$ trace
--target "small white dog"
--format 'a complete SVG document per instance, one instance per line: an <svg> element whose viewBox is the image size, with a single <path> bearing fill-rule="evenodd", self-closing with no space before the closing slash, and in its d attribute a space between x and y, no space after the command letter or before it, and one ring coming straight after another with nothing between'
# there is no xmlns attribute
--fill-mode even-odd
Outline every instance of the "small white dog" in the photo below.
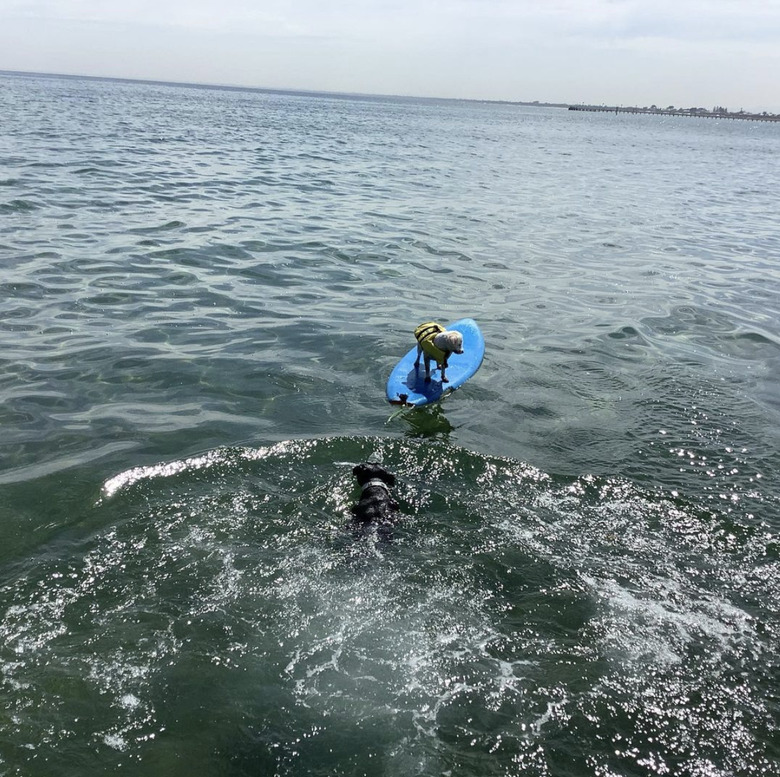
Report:
<svg viewBox="0 0 780 777"><path fill-rule="evenodd" d="M414 331L414 335L417 341L417 356L414 366L419 370L420 358L424 354L425 368L425 383L430 382L430 363L432 358L441 370L441 383L449 382L446 376L446 369L448 365L448 359L451 353L463 354L463 338L461 333L453 330L447 330L441 325L436 322L425 322L417 327Z"/></svg>

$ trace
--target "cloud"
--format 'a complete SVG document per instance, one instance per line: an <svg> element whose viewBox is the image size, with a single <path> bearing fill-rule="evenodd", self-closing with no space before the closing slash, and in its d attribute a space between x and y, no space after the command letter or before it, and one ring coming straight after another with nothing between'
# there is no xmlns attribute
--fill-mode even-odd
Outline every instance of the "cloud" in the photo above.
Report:
<svg viewBox="0 0 780 777"><path fill-rule="evenodd" d="M0 0L0 68L38 70L291 88L449 96L567 101L769 105L778 100L776 84L780 81L780 3L775 0L397 0L183 0L125 0L121 3L98 0Z"/></svg>
<svg viewBox="0 0 780 777"><path fill-rule="evenodd" d="M120 4L101 0L0 0L0 16L109 25L152 26L223 33L228 32L263 35L318 36L380 40L391 45L392 39L447 38L480 34L504 40L513 36L524 40L535 36L616 41L650 37L674 40L746 41L776 39L780 36L780 4L763 0L547 0L380 0L376 2L346 0L336 3L311 0L158 0L124 0Z"/></svg>
<svg viewBox="0 0 780 777"><path fill-rule="evenodd" d="M98 25L135 27L139 26L162 27L220 32L237 28L250 29L278 26L283 27L288 23L288 15L285 9L286 3L271 1L260 4L239 0L194 0L187 2L180 0L168 0L162 3L151 0L124 0L120 3L107 3L100 0L34 0L30 2L23 1L13 3L7 14L12 17L30 19L47 23L56 22L79 23Z"/></svg>
<svg viewBox="0 0 780 777"><path fill-rule="evenodd" d="M758 40L777 39L780 32L780 7L771 8L767 3L753 0L691 0L687 2L674 2L663 0L652 4L634 0L625 4L627 8L620 33L627 38L661 38L675 41L718 42L727 41L748 43Z"/></svg>

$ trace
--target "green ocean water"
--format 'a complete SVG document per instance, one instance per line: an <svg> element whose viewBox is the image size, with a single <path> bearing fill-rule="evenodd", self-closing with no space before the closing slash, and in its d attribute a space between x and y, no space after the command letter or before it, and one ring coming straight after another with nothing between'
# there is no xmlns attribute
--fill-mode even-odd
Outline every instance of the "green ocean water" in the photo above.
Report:
<svg viewBox="0 0 780 777"><path fill-rule="evenodd" d="M0 775L532 775L564 777L777 775L778 771L780 443L780 239L777 190L780 127L769 123L584 113L513 105L319 95L0 74L0 555ZM482 370L441 406L397 414L384 400L384 381L422 320L478 320L488 345ZM348 511L358 495L350 468L371 457L395 472L403 519L390 538L352 532Z"/></svg>

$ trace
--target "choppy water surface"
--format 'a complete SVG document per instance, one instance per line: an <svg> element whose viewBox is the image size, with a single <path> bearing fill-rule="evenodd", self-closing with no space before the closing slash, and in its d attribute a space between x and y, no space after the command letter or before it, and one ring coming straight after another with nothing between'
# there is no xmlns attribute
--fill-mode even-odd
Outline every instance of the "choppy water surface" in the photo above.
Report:
<svg viewBox="0 0 780 777"><path fill-rule="evenodd" d="M505 105L315 96L2 74L0 81L0 389L2 396L0 599L0 772L10 775L160 774L173 775L692 775L775 775L778 771L778 597L780 336L778 180L780 128L772 124L580 113ZM395 415L384 401L384 380L421 319L477 318L487 339L487 358L477 377L440 407ZM371 456L396 472L403 520L390 538L350 531L348 509L357 496L350 466Z"/></svg>

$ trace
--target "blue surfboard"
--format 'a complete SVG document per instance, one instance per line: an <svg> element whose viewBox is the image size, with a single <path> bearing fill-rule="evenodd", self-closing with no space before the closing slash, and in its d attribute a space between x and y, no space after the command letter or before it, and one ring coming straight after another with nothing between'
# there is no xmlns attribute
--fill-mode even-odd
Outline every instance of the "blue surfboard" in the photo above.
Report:
<svg viewBox="0 0 780 777"><path fill-rule="evenodd" d="M485 348L484 338L476 322L468 317L446 325L447 330L458 330L463 336L463 354L450 354L446 371L447 383L442 383L440 370L433 360L431 364L431 381L425 384L424 356L420 361L419 369L414 367L417 354L416 345L401 359L389 376L386 389L388 402L395 405L422 406L440 400L460 387L477 372L483 360Z"/></svg>

